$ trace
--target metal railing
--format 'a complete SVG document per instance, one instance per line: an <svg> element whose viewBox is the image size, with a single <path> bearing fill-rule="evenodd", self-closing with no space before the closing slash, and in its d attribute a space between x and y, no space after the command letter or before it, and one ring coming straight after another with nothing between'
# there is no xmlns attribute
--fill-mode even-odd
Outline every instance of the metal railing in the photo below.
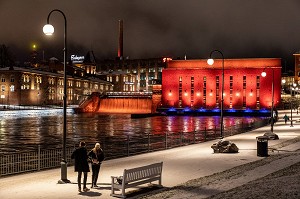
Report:
<svg viewBox="0 0 300 199"><path fill-rule="evenodd" d="M104 137L100 139L106 158L106 160L135 155L145 153L173 148L213 140L219 138L220 129L215 127L212 129L205 129L200 131L184 132L167 132L160 134L146 134L137 136L131 135L120 137ZM0 177L9 175L41 170L60 167L62 152L62 148L42 149L38 144L37 150L26 152L17 152L6 154L0 154ZM224 128L224 135L225 137L250 131L268 124L268 119L265 119L258 122L244 123ZM66 153L68 166L73 165L73 162L70 157L74 149L75 143L74 146L68 146L66 149ZM93 148L93 143L87 143L87 148L89 149Z"/></svg>

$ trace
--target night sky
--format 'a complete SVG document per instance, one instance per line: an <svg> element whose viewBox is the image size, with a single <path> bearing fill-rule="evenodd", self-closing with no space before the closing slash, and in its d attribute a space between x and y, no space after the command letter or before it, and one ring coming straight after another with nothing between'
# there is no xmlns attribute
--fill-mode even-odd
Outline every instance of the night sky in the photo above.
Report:
<svg viewBox="0 0 300 199"><path fill-rule="evenodd" d="M300 0L294 0L73 0L69 1L55 0L48 1L44 0L0 0L0 44L5 44L14 55L15 60L23 61L28 58L32 44L36 44L41 59L43 50L46 59L54 56L62 60L63 54L63 36L64 20L61 14L55 13L51 14L50 22L55 28L54 36L46 37L41 30L45 23L49 12L55 8L63 11L67 17L68 43L69 54L85 55L88 50L93 50L97 59L117 57L118 37L118 20L122 19L124 23L124 57L128 56L132 59L139 58L153 58L165 56L170 56L174 58L187 56L187 59L207 58L212 50L216 49L221 50L226 58L277 57L287 61L288 68L293 68L294 63L292 54L300 50Z"/></svg>

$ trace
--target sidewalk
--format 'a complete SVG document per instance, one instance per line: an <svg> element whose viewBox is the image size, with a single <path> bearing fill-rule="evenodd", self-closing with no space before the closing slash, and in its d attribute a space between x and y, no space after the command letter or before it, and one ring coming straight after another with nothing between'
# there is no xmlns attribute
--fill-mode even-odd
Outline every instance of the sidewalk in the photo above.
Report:
<svg viewBox="0 0 300 199"><path fill-rule="evenodd" d="M233 154L213 154L213 150L209 147L216 141L211 141L203 143L156 152L123 158L105 161L102 165L99 177L98 184L101 188L92 189L88 192L77 193L77 173L75 173L73 167L68 167L68 179L72 182L68 184L56 184L60 178L60 169L53 169L45 171L0 178L0 195L2 199L35 199L33 198L46 199L62 198L66 199L85 198L91 197L96 198L110 198L110 189L111 175L117 176L122 175L124 169L136 167L157 162L163 161L163 178L162 183L164 187L172 187L186 182L190 180L210 175L230 169L237 166L263 159L265 159L257 156L256 143L256 137L261 135L266 132L270 131L270 126L266 126L247 133L233 136L226 138L226 139L234 142L239 148L239 153ZM274 132L279 136L280 140L269 140L269 148L282 144L284 151L279 151L269 152L269 154L276 153L283 153L286 151L292 151L300 149L300 144L297 143L284 146L284 142L300 136L300 116L293 112L293 120L298 120L294 123L294 127L290 127L290 121L284 125L283 116L286 112L290 117L290 111L279 111L279 120L274 127ZM91 171L88 177L88 182L91 181ZM294 162L287 162L286 166L294 164ZM277 168L269 168L270 172L275 169Z"/></svg>

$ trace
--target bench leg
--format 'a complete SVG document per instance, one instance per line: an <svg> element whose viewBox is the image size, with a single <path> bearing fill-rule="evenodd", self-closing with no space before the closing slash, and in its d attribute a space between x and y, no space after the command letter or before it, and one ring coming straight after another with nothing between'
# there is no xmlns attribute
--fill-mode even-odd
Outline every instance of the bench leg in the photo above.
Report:
<svg viewBox="0 0 300 199"><path fill-rule="evenodd" d="M114 187L114 179L112 177L111 188L111 195L112 195L115 193L114 190L115 192Z"/></svg>
<svg viewBox="0 0 300 199"><path fill-rule="evenodd" d="M122 197L125 198L126 198L125 193L125 189L123 185L122 188Z"/></svg>

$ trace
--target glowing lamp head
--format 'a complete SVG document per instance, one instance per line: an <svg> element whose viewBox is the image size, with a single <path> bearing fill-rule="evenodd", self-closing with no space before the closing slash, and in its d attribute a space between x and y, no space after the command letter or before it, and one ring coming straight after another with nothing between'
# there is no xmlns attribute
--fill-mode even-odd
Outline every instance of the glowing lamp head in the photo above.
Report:
<svg viewBox="0 0 300 199"><path fill-rule="evenodd" d="M43 27L43 31L45 35L52 35L54 32L54 28L51 24L47 24Z"/></svg>
<svg viewBox="0 0 300 199"><path fill-rule="evenodd" d="M286 82L286 80L284 79L282 79L282 83L285 84Z"/></svg>
<svg viewBox="0 0 300 199"><path fill-rule="evenodd" d="M210 58L210 59L207 60L207 64L209 65L213 65L214 64L214 60Z"/></svg>
<svg viewBox="0 0 300 199"><path fill-rule="evenodd" d="M266 72L264 70L261 74L262 77L266 77Z"/></svg>

